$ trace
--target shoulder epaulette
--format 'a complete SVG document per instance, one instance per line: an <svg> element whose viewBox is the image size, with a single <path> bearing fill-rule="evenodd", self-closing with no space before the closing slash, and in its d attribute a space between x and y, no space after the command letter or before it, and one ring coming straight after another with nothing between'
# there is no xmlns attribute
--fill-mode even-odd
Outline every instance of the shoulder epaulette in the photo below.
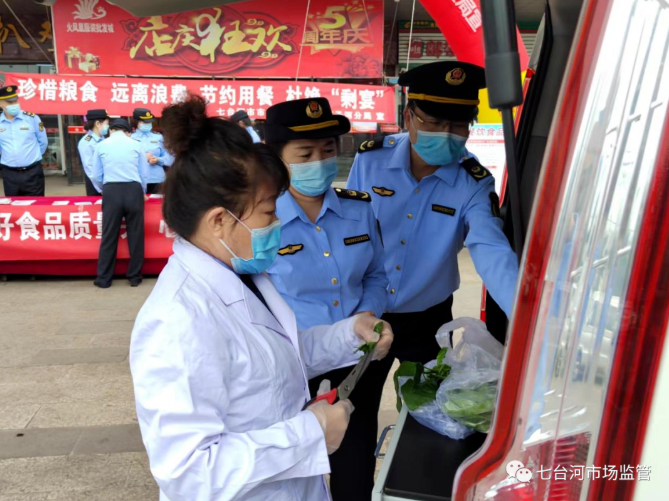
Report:
<svg viewBox="0 0 669 501"><path fill-rule="evenodd" d="M366 202L371 202L371 198L369 193L363 191L349 190L339 188L335 188L335 192L339 198L347 199L358 200Z"/></svg>
<svg viewBox="0 0 669 501"><path fill-rule="evenodd" d="M492 176L492 174L484 167L480 164L476 158L471 157L465 160L460 165L478 182L481 180Z"/></svg>
<svg viewBox="0 0 669 501"><path fill-rule="evenodd" d="M161 135L161 133L156 131L151 131L152 133L157 135Z"/></svg>
<svg viewBox="0 0 669 501"><path fill-rule="evenodd" d="M35 113L26 111L23 111L24 114L29 116L34 117L35 115Z"/></svg>
<svg viewBox="0 0 669 501"><path fill-rule="evenodd" d="M381 138L376 138L372 140L363 141L359 147L358 152L363 153L374 150L382 148L384 144L384 137L379 137Z"/></svg>
<svg viewBox="0 0 669 501"><path fill-rule="evenodd" d="M92 140L92 136L91 135L87 135L84 139L86 140L84 141L90 141Z"/></svg>

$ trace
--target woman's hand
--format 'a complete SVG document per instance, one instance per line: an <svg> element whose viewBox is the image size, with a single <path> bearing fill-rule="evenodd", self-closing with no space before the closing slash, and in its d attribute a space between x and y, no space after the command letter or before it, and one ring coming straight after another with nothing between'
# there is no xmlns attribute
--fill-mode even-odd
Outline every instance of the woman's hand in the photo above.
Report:
<svg viewBox="0 0 669 501"><path fill-rule="evenodd" d="M357 314L354 326L354 332L362 342L377 342L374 352L374 360L381 360L387 355L393 341L394 337L390 324L371 315L367 314ZM380 334L374 330L378 323L383 323L383 328Z"/></svg>
<svg viewBox="0 0 669 501"><path fill-rule="evenodd" d="M338 449L342 442L350 420L350 416L354 409L350 400L342 400L332 405L329 404L325 401L321 401L308 407L306 410L312 412L316 417L323 431L325 439L328 454L332 454ZM330 391L330 380L323 380L320 385L317 395L321 395Z"/></svg>

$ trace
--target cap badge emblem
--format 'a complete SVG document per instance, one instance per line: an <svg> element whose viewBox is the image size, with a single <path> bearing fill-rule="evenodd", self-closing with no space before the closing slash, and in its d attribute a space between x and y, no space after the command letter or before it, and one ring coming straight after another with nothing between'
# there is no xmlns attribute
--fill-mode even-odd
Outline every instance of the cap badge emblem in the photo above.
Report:
<svg viewBox="0 0 669 501"><path fill-rule="evenodd" d="M8 93L14 92L12 91L14 90L13 87L8 87L7 90Z"/></svg>
<svg viewBox="0 0 669 501"><path fill-rule="evenodd" d="M454 68L447 73L445 79L448 84L456 86L462 84L466 77L464 70L460 68Z"/></svg>
<svg viewBox="0 0 669 501"><path fill-rule="evenodd" d="M316 101L310 101L306 109L306 113L308 117L315 119L319 118L323 115L323 110L320 104Z"/></svg>

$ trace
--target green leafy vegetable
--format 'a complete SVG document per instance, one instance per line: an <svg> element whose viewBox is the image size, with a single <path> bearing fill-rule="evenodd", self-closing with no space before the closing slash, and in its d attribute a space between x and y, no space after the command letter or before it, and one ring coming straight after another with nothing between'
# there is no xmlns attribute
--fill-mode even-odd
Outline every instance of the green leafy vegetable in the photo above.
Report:
<svg viewBox="0 0 669 501"><path fill-rule="evenodd" d="M358 351L363 353L363 356L374 351L377 342L368 342L364 344L357 348L356 352L359 352Z"/></svg>
<svg viewBox="0 0 669 501"><path fill-rule="evenodd" d="M379 322L375 325L374 330L374 332L379 334L380 336L382 333L384 325L383 322Z"/></svg>
<svg viewBox="0 0 669 501"><path fill-rule="evenodd" d="M460 423L473 429L480 432L488 432L495 403L496 389L496 382L489 382L470 390L462 389L454 389L446 392L448 399L443 408L444 412Z"/></svg>
<svg viewBox="0 0 669 501"><path fill-rule="evenodd" d="M394 378L395 388L397 396L397 408L400 412L402 405L402 401L400 397L399 377L407 377L411 378L404 383L401 388L401 394L409 410L414 411L419 407L435 400L437 391L441 383L450 373L451 367L442 362L448 348L443 348L439 353L437 359L437 364L432 368L425 368L422 363L410 362L403 362L395 373Z"/></svg>

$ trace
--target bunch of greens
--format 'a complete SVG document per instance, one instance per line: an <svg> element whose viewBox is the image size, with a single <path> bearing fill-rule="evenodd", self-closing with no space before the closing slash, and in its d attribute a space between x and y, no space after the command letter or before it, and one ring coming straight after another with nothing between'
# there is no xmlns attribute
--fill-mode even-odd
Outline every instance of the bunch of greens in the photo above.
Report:
<svg viewBox="0 0 669 501"><path fill-rule="evenodd" d="M473 389L454 389L446 391L448 398L442 409L446 414L462 424L477 431L487 433L489 429L492 414L495 403L496 388L497 382L493 381L481 385Z"/></svg>
<svg viewBox="0 0 669 501"><path fill-rule="evenodd" d="M359 347L355 352L361 351L363 354L360 358L369 353L373 352L377 343L378 342L367 342ZM384 326L383 322L379 322L374 326L374 331L380 335L381 335Z"/></svg>
<svg viewBox="0 0 669 501"><path fill-rule="evenodd" d="M395 388L397 395L397 408L400 412L402 405L402 401L400 396L399 377L410 377L401 387L401 394L409 410L413 411L426 404L435 401L437 391L441 383L450 374L451 366L442 363L448 348L443 348L439 353L437 357L437 364L431 368L426 368L423 364L414 362L402 362L394 375Z"/></svg>

